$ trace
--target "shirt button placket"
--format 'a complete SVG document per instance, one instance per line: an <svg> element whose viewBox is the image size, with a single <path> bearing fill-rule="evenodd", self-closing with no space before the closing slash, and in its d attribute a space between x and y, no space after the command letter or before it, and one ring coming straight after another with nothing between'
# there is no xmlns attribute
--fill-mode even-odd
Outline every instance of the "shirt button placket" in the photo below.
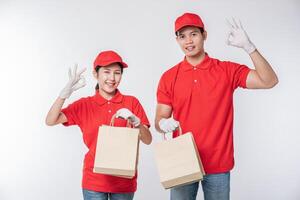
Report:
<svg viewBox="0 0 300 200"><path fill-rule="evenodd" d="M108 106L108 110L109 108L108 112L111 113L112 112L110 107L112 106L110 106L111 102L109 101L107 102Z"/></svg>
<svg viewBox="0 0 300 200"><path fill-rule="evenodd" d="M193 74L192 72L193 76L193 84L192 84L194 88L195 84L199 81L195 78L197 78L197 70L196 72L197 68L198 67L193 67Z"/></svg>

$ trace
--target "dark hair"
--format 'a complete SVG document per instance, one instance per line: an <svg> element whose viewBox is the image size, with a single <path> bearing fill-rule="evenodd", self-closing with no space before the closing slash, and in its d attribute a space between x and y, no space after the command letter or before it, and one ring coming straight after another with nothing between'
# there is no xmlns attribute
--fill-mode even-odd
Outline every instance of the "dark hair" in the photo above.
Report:
<svg viewBox="0 0 300 200"><path fill-rule="evenodd" d="M204 29L200 27L197 27L200 31L202 35L204 31ZM178 31L174 33L176 34L177 37L179 32L180 31Z"/></svg>
<svg viewBox="0 0 300 200"><path fill-rule="evenodd" d="M98 73L99 69L103 66L98 66L100 65L96 66L95 70L98 75ZM116 63L120 66L121 70L121 74L123 74L123 68L122 64L118 63ZM99 90L99 84L97 83L95 87L95 90Z"/></svg>

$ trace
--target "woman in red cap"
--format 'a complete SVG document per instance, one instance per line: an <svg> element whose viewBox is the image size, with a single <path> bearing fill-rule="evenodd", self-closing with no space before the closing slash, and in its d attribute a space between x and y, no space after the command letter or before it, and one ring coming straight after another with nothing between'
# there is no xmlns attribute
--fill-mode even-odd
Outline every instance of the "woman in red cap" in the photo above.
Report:
<svg viewBox="0 0 300 200"><path fill-rule="evenodd" d="M122 77L123 69L128 67L127 65L117 53L113 51L104 51L97 56L94 63L93 75L97 81L96 90L95 95L82 98L74 102L63 109L62 108L65 101L75 90L85 86L85 80L82 74L86 69L78 71L76 65L73 70L69 69L69 81L60 93L58 97L50 109L46 118L46 124L50 126L56 125L61 123L66 126L75 125L79 126L83 134L83 138L84 142L89 149L85 156L84 162L82 184L84 200L128 200L132 200L137 186L137 177L130 179L101 174L93 173L93 169L97 136L99 126L104 124L109 125L112 117L116 112L115 126L126 126L127 118L135 128L139 128L141 141L146 144L150 144L153 139L149 130L150 125L146 115L142 106L135 97L124 95L117 89Z"/></svg>

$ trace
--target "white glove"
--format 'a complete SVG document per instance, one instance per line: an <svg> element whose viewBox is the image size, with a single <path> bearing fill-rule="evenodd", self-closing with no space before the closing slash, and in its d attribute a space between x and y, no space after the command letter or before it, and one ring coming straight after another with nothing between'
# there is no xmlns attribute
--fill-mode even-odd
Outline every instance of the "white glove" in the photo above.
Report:
<svg viewBox="0 0 300 200"><path fill-rule="evenodd" d="M231 23L227 20L229 27L230 25L230 30L228 34L227 43L229 45L237 47L242 48L249 54L255 51L256 49L255 45L251 42L240 21L240 19L238 24L235 19L233 19L233 23Z"/></svg>
<svg viewBox="0 0 300 200"><path fill-rule="evenodd" d="M167 118L169 119L163 118L159 121L159 128L165 133L172 132L176 130L179 126L179 122L175 120L172 118Z"/></svg>
<svg viewBox="0 0 300 200"><path fill-rule="evenodd" d="M86 84L84 76L81 74L87 69L85 68L83 69L78 72L77 73L77 69L78 65L76 63L72 71L70 67L69 70L69 80L67 84L62 90L59 95L60 98L64 99L69 98L73 91L78 90L78 89L84 87Z"/></svg>
<svg viewBox="0 0 300 200"><path fill-rule="evenodd" d="M132 126L137 127L139 126L141 122L140 119L129 110L126 108L123 108L119 109L116 113L116 117L118 118L122 118L126 120L129 119L129 121L134 125Z"/></svg>

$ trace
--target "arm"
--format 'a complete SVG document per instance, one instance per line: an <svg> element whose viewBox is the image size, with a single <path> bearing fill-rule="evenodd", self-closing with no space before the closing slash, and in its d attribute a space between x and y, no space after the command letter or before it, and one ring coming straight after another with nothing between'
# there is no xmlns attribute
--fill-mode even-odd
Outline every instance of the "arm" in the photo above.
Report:
<svg viewBox="0 0 300 200"><path fill-rule="evenodd" d="M264 57L256 50L250 54L251 59L254 65L255 69L250 71L247 77L246 84L247 88L252 89L266 89L274 87L278 82L278 79L276 74L270 65Z"/></svg>
<svg viewBox="0 0 300 200"><path fill-rule="evenodd" d="M140 138L143 143L148 145L151 144L152 140L152 136L147 126L146 126L142 124L140 124L138 128L140 129Z"/></svg>
<svg viewBox="0 0 300 200"><path fill-rule="evenodd" d="M155 123L155 127L158 132L163 133L165 132L161 130L159 124L160 120L164 118L166 119L171 117L172 113L172 107L168 105L164 104L157 104L156 110Z"/></svg>
<svg viewBox="0 0 300 200"><path fill-rule="evenodd" d="M65 101L66 100L59 97L58 97L50 109L46 117L46 124L49 126L51 126L66 122L67 122L67 118L66 117L61 111L63 105Z"/></svg>
<svg viewBox="0 0 300 200"><path fill-rule="evenodd" d="M247 77L246 84L247 88L252 89L265 89L274 87L278 82L277 76L271 66L267 61L258 51L253 43L251 42L240 21L237 23L233 18L233 23L228 22L230 27L230 30L227 41L228 45L231 45L236 47L243 48L249 55L254 65L255 69L250 71Z"/></svg>
<svg viewBox="0 0 300 200"><path fill-rule="evenodd" d="M77 74L77 65L75 65L73 71L69 68L69 80L67 84L60 93L59 96L54 103L50 109L46 117L45 121L48 126L52 126L61 123L67 122L67 118L66 117L61 111L61 110L66 98L69 98L72 93L73 92L78 89L85 86L85 80L82 74L86 69L85 68L80 71Z"/></svg>

